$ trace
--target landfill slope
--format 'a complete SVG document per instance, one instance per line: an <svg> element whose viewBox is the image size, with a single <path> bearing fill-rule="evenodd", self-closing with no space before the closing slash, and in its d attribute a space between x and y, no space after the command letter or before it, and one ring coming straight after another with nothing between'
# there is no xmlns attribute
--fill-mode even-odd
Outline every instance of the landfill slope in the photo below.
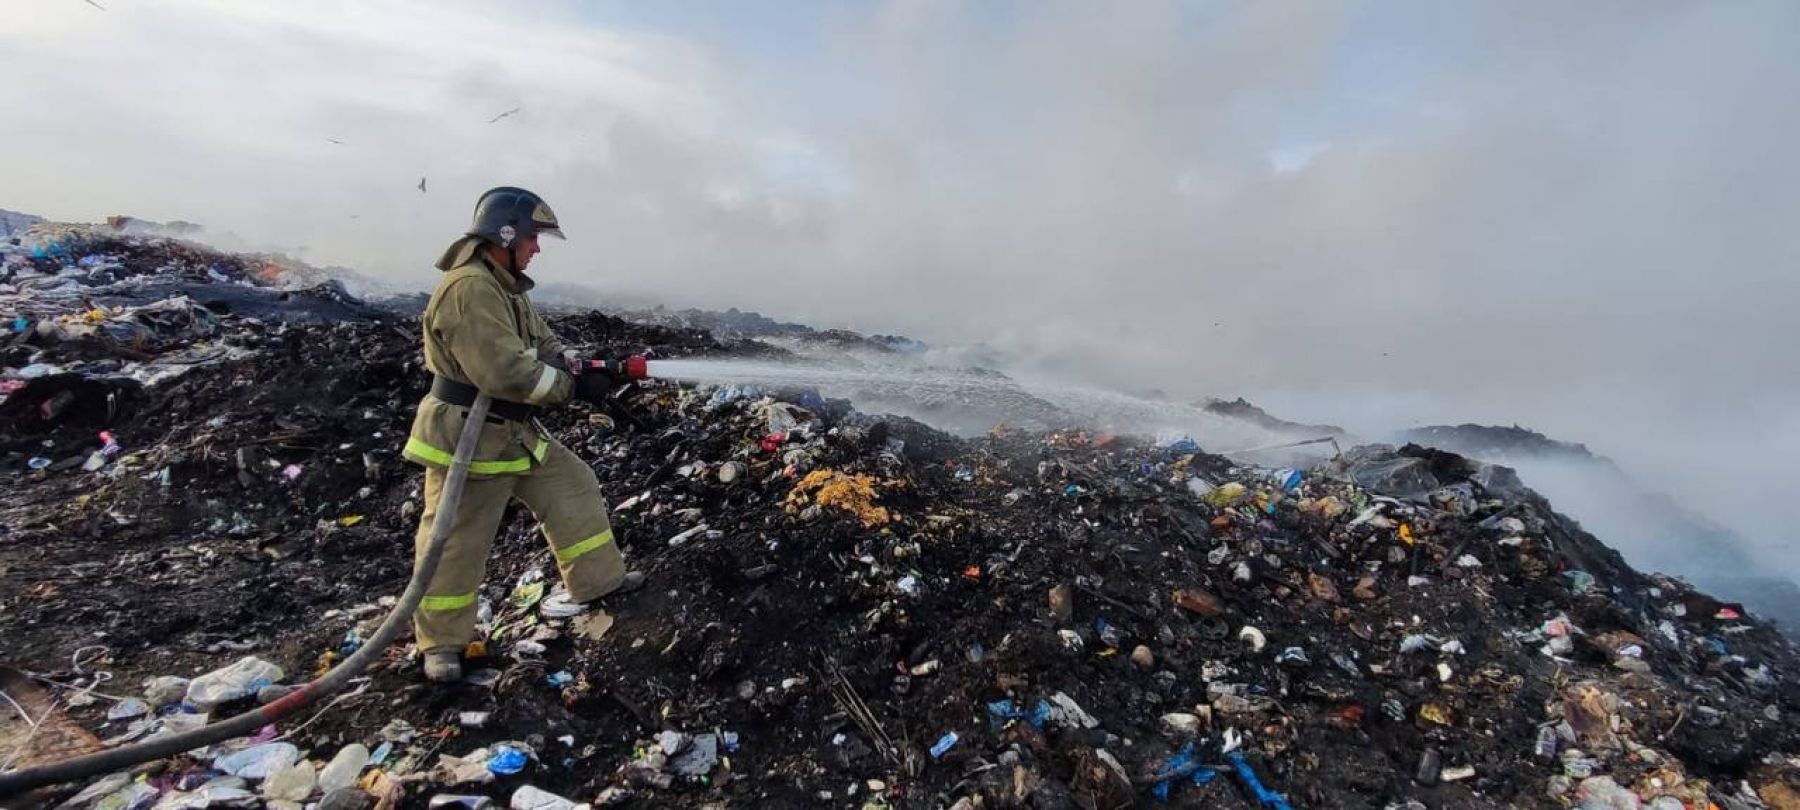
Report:
<svg viewBox="0 0 1800 810"><path fill-rule="evenodd" d="M504 523L483 589L483 642L471 651L469 684L426 687L409 644L396 644L348 695L258 736L32 798L82 807L322 806L481 806L614 805L632 807L1791 807L1800 785L1800 657L1772 628L1677 581L1639 572L1503 469L1423 447L1363 447L1299 474L1239 467L1194 445L1090 432L1003 429L969 440L809 393L646 381L603 410L574 406L545 414L544 424L597 470L629 561L650 574L647 588L568 617L552 596L555 566L528 513L517 508ZM39 224L5 254L5 402L0 403L0 662L26 671L67 716L112 745L253 706L262 686L303 681L359 645L407 580L421 475L397 455L425 384L415 319L371 307L316 279L165 237ZM553 319L564 340L604 354L781 356L757 340L588 313Z"/></svg>
<svg viewBox="0 0 1800 810"><path fill-rule="evenodd" d="M1777 623L1791 637L1800 639L1800 582L1778 565L1769 565L1750 539L1636 481L1611 459L1593 453L1583 445L1558 441L1524 428L1468 425L1430 426L1405 431L1399 438L1494 463L1512 465L1537 489L1555 500L1564 511L1580 516L1589 529L1618 543L1622 552L1638 566L1677 573L1707 590L1745 602L1760 617Z"/></svg>

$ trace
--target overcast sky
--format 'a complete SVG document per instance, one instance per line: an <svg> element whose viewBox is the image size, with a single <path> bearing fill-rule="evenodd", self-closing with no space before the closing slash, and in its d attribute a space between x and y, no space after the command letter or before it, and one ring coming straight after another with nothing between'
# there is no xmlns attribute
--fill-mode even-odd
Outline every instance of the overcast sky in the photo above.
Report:
<svg viewBox="0 0 1800 810"><path fill-rule="evenodd" d="M84 221L115 213L193 221L416 288L432 283L431 259L463 225L475 194L492 184L522 184L546 195L571 236L541 257L540 277L679 304L758 309L779 317L993 347L1030 366L1132 390L1250 397L1299 420L1334 420L1365 432L1436 421L1516 422L1591 445L1776 551L1800 524L1800 375L1795 362L1800 246L1799 2L1210 2L482 3L465 0L20 0L0 0L1 207Z"/></svg>

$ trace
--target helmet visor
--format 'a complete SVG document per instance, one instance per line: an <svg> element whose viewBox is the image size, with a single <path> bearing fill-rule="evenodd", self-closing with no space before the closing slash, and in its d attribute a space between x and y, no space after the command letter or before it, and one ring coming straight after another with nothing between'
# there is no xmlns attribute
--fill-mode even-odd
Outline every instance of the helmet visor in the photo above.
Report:
<svg viewBox="0 0 1800 810"><path fill-rule="evenodd" d="M538 234L552 236L558 239L566 239L552 210L544 202L539 201L532 212L532 223Z"/></svg>

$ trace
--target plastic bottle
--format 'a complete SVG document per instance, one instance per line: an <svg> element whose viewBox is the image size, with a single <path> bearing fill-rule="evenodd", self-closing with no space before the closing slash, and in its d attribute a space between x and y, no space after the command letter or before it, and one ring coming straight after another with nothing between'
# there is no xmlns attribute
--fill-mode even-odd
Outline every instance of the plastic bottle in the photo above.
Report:
<svg viewBox="0 0 1800 810"><path fill-rule="evenodd" d="M320 790L325 793L354 785L370 759L370 750L358 742L343 747L324 768L320 773L318 782Z"/></svg>

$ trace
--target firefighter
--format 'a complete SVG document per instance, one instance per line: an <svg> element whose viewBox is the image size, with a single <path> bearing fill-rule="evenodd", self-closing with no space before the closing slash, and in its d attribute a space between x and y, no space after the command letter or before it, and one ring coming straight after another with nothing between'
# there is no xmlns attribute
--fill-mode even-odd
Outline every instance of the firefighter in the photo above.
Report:
<svg viewBox="0 0 1800 810"><path fill-rule="evenodd" d="M579 603L635 589L644 581L641 572L628 571L611 529L607 506L593 469L546 432L533 417L535 411L576 399L599 404L615 384L645 375L642 358L602 364L566 360L565 350L526 296L535 284L525 273L544 235L564 239L553 211L536 195L521 188L499 187L484 193L477 202L469 231L448 247L436 265L444 273L422 316L425 363L433 378L431 392L421 400L403 455L425 467L424 508L415 539L415 563L425 550L437 519L453 520L442 559L412 620L427 679L438 683L461 680L461 655L475 634L478 592L489 551L510 499L520 499L540 523L561 573L562 587L550 598ZM475 452L459 508L454 515L437 515L436 509L465 417L480 392L493 400ZM606 371L583 371L604 364Z"/></svg>

